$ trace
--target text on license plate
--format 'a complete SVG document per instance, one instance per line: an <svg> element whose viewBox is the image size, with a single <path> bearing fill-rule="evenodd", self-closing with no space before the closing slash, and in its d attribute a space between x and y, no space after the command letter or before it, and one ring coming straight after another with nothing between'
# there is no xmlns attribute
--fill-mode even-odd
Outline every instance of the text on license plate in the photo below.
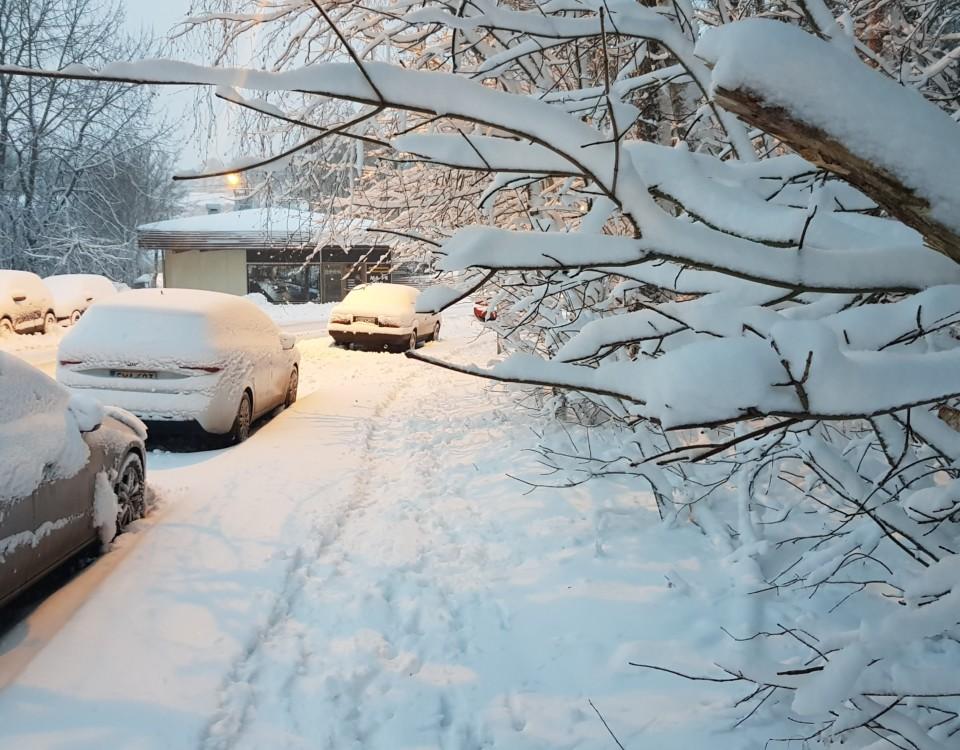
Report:
<svg viewBox="0 0 960 750"><path fill-rule="evenodd" d="M359 316L355 316L353 321L358 322L367 323L377 325L377 318L375 317Z"/></svg>
<svg viewBox="0 0 960 750"><path fill-rule="evenodd" d="M131 370L126 369L122 370L110 370L110 375L114 377L136 379L156 379L157 373L153 371L143 370Z"/></svg>

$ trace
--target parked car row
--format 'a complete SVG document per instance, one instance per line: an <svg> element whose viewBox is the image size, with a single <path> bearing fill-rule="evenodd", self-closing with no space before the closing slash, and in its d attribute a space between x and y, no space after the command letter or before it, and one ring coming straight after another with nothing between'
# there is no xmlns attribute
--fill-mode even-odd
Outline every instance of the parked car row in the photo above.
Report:
<svg viewBox="0 0 960 750"><path fill-rule="evenodd" d="M74 324L95 301L109 297L117 292L116 285L105 277L92 274L55 275L42 279L36 274L24 271L0 270L0 334L46 332L62 322Z"/></svg>
<svg viewBox="0 0 960 750"><path fill-rule="evenodd" d="M300 359L293 335L281 332L271 318L249 299L220 293L178 289L136 289L115 294L95 277L55 277L46 285L32 273L0 271L0 295L18 307L8 317L13 330L40 329L66 318L74 324L59 343L56 381L11 354L0 351L0 607L58 565L93 543L107 541L146 511L146 430L166 426L178 431L201 430L236 443L246 439L255 420L270 411L291 405L297 399ZM439 338L440 316L415 312L418 289L394 284L371 284L355 288L332 313L329 328L335 341L376 347L415 348L419 341ZM28 301L34 312L24 313Z"/></svg>
<svg viewBox="0 0 960 750"><path fill-rule="evenodd" d="M92 544L107 541L145 512L146 440L148 429L164 423L182 431L195 427L237 443L246 439L254 420L272 410L296 401L299 378L299 355L293 335L283 333L267 315L248 299L206 291L143 289L111 295L91 306L59 343L56 381L9 353L0 351L0 607L70 557Z"/></svg>

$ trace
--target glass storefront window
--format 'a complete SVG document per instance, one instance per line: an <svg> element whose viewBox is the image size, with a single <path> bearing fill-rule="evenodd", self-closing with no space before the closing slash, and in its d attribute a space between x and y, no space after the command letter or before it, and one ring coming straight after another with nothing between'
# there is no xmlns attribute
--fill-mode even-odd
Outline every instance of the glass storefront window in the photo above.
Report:
<svg viewBox="0 0 960 750"><path fill-rule="evenodd" d="M312 301L319 301L319 266L314 264L305 266L298 264L264 264L252 263L247 265L248 293L260 292L270 301L276 304L297 303Z"/></svg>
<svg viewBox="0 0 960 750"><path fill-rule="evenodd" d="M342 300L348 291L358 284L370 282L390 282L389 266L375 264L336 262L310 263L306 264L247 262L247 293L261 293L273 304L313 302L333 302Z"/></svg>

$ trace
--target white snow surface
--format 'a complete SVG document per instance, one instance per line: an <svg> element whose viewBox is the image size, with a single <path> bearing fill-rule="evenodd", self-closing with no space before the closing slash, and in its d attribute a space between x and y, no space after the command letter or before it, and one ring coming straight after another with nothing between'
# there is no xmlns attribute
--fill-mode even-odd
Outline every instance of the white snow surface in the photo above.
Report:
<svg viewBox="0 0 960 750"><path fill-rule="evenodd" d="M98 529L101 543L106 546L113 540L117 533L118 499L114 491L110 477L106 472L101 471L96 475L95 484L93 519L94 527Z"/></svg>
<svg viewBox="0 0 960 750"><path fill-rule="evenodd" d="M343 240L370 241L366 230L372 223L361 219L344 220L341 216L333 216L305 209L276 206L263 207L179 217L138 226L139 231L155 232L198 233L217 235L233 235L238 234L261 237L292 237L306 243L316 232L335 233L337 238Z"/></svg>
<svg viewBox="0 0 960 750"><path fill-rule="evenodd" d="M310 302L295 304L275 304L271 302L261 293L251 293L245 297L253 302L271 318L278 325L313 323L325 325L328 321L330 310L338 303L316 303Z"/></svg>
<svg viewBox="0 0 960 750"><path fill-rule="evenodd" d="M544 488L531 493L507 473L538 479L536 456L522 451L534 429L560 430L511 406L508 397L481 381L390 354L343 351L319 339L302 342L301 400L234 449L190 455L150 453L149 477L160 504L138 533L124 534L103 561L109 571L90 585L85 604L57 628L43 619L57 616L56 600L30 617L26 631L53 634L0 694L0 746L66 749L362 748L366 750L607 748L613 743L591 702L626 746L676 750L762 746L770 727L743 726L733 734L722 732L737 686L683 680L630 666L632 660L717 676L714 660L732 643L717 626L745 633L751 584L745 563L712 546L695 526L664 527L649 494L612 476L569 490ZM447 311L444 339L423 350L453 362L493 357L494 342L472 318L469 304ZM19 645L0 640L1 658Z"/></svg>
<svg viewBox="0 0 960 750"><path fill-rule="evenodd" d="M948 114L924 99L916 90L901 86L859 61L848 49L821 40L789 24L763 19L748 19L709 30L697 44L696 55L712 65L712 87L742 88L760 95L767 104L784 107L806 123L820 129L846 145L854 154L886 169L930 203L932 216L955 230L960 230L960 127Z"/></svg>

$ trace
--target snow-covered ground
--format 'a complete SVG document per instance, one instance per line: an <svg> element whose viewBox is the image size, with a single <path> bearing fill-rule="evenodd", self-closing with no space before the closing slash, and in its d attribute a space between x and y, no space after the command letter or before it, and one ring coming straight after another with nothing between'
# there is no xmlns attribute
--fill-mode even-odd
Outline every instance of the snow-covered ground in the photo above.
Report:
<svg viewBox="0 0 960 750"><path fill-rule="evenodd" d="M686 681L629 666L631 660L713 674L720 623L742 632L738 566L711 548L694 527L665 529L648 494L604 478L577 488L532 491L507 475L537 478L536 455L526 451L546 425L509 405L509 394L492 391L485 382L389 354L345 351L320 338L302 341L301 400L236 448L195 454L151 453L147 476L159 498L155 511L103 558L50 598L0 641L0 748L222 748L507 749L617 747L603 722L629 748L749 748L768 728L716 735L736 694L728 685ZM484 365L495 348L463 306L446 315L443 341L424 347L431 355Z"/></svg>

